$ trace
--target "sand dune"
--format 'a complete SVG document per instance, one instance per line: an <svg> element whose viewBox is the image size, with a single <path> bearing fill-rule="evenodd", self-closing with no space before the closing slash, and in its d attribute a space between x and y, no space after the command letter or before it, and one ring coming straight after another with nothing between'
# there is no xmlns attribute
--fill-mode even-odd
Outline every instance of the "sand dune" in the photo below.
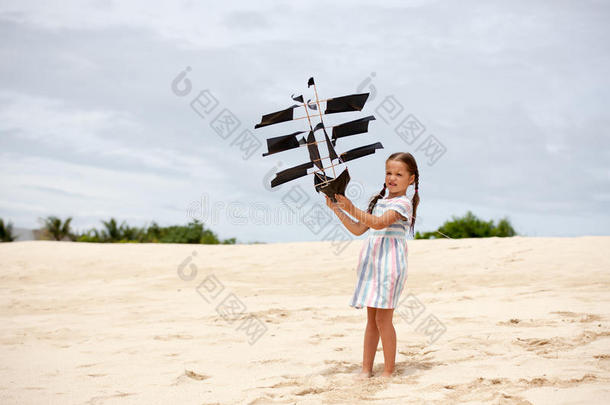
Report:
<svg viewBox="0 0 610 405"><path fill-rule="evenodd" d="M610 237L546 238L505 238L409 241L409 277L394 318L397 337L396 375L387 381L378 377L384 367L381 343L376 356L375 377L360 383L351 378L361 368L362 344L366 312L348 307L356 279L355 268L361 240L353 241L341 254L334 254L330 242L320 242L249 245L97 244L33 241L0 244L1 315L0 350L0 403L5 404L168 404L351 404L361 402L376 404L610 404Z"/></svg>

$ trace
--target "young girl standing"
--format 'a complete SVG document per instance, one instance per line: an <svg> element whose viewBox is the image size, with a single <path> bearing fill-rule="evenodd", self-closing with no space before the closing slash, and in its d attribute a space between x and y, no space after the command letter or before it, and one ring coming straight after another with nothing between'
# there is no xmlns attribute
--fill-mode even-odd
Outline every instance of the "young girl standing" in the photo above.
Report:
<svg viewBox="0 0 610 405"><path fill-rule="evenodd" d="M363 243L357 267L358 279L350 305L355 308L367 307L367 323L365 331L362 370L357 377L364 378L372 376L373 363L380 337L382 342L384 357L384 368L383 377L390 377L394 371L396 350L396 334L392 321L393 313L407 279L407 233L413 234L416 212L419 201L419 174L417 164L413 156L409 153L398 152L390 155L385 164L385 181L382 190L372 199L366 212L356 208L350 200L342 195L335 194L336 203L326 196L326 202L350 232L356 235L361 235L372 227L368 239ZM406 195L407 188L413 184L416 189L411 200ZM358 220L354 221L345 214L343 210Z"/></svg>

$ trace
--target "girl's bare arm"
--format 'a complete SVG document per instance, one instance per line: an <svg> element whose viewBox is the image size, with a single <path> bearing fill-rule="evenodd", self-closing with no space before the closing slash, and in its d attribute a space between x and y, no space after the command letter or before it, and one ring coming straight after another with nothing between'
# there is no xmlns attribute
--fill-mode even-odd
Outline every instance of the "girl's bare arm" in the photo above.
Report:
<svg viewBox="0 0 610 405"><path fill-rule="evenodd" d="M358 220L364 226L372 228L376 230L383 229L392 224L402 217L400 213L395 210L391 209L387 211L381 216L376 216L365 211L359 209L353 205L349 199L342 195L334 195L338 201L337 206L342 207L352 216Z"/></svg>
<svg viewBox="0 0 610 405"><path fill-rule="evenodd" d="M359 209L354 206L349 213L357 219L366 226L377 230L385 228L397 221L401 216L397 211L393 210L387 210L384 214L380 216L376 216L368 213Z"/></svg>
<svg viewBox="0 0 610 405"><path fill-rule="evenodd" d="M361 235L369 229L369 227L360 222L354 221L347 215L336 205L326 196L327 204L333 211L341 221L346 228L352 233L357 236Z"/></svg>

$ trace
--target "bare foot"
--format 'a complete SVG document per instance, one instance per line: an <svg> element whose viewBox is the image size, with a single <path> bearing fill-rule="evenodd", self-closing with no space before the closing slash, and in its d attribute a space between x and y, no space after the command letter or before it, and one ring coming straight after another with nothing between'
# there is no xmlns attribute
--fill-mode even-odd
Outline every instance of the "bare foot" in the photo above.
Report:
<svg viewBox="0 0 610 405"><path fill-rule="evenodd" d="M372 377L373 374L372 371L366 371L362 370L358 375L357 373L354 377L354 379L359 380L363 380Z"/></svg>
<svg viewBox="0 0 610 405"><path fill-rule="evenodd" d="M393 372L385 371L379 376L381 377L388 378L392 377Z"/></svg>

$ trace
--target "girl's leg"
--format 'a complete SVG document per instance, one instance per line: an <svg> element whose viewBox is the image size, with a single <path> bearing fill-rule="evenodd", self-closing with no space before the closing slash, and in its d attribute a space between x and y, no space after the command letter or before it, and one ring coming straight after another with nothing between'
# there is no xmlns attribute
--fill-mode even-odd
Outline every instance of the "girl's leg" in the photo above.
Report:
<svg viewBox="0 0 610 405"><path fill-rule="evenodd" d="M367 307L367 322L365 332L364 340L363 361L362 370L358 377L368 377L372 376L372 372L374 360L380 337L376 322L376 312L377 308Z"/></svg>
<svg viewBox="0 0 610 405"><path fill-rule="evenodd" d="M392 321L393 313L394 309L388 309L376 308L376 317L375 317L377 328L378 328L382 343L384 355L384 371L381 376L391 376L394 370L395 365L396 347L396 333Z"/></svg>

